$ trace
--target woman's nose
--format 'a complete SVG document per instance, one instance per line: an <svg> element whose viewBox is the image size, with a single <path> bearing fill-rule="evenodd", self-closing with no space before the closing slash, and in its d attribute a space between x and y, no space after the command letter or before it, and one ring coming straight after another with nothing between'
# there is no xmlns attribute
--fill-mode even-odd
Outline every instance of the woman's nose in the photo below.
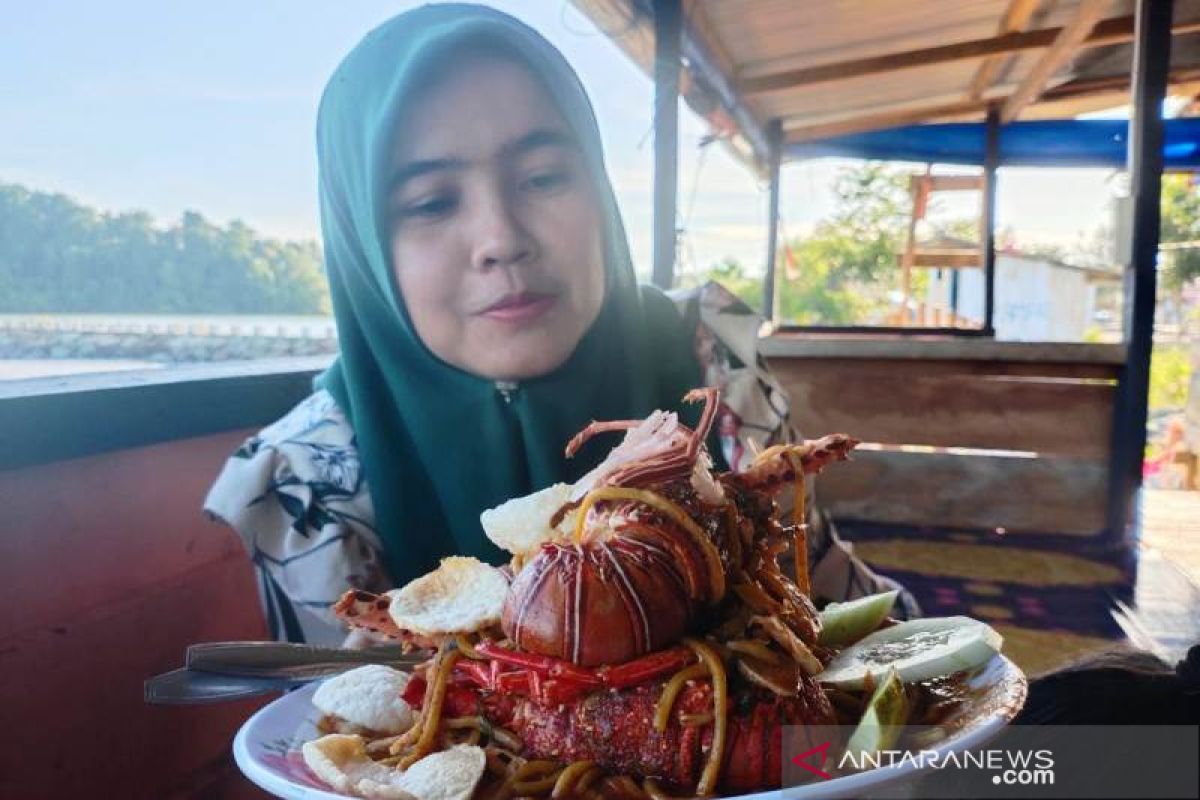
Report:
<svg viewBox="0 0 1200 800"><path fill-rule="evenodd" d="M481 199L477 205L472 227L475 237L472 262L475 268L484 270L528 261L535 256L535 242L509 202L501 195Z"/></svg>

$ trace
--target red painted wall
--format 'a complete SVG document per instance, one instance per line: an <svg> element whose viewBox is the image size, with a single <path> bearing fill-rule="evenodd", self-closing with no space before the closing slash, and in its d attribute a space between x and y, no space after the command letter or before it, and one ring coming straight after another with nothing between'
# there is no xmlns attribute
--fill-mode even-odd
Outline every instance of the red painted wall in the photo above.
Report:
<svg viewBox="0 0 1200 800"><path fill-rule="evenodd" d="M202 641L265 638L265 629L249 564L240 541L230 529L206 519L200 509L203 496L224 460L249 432L239 431L0 473L0 726L5 744L0 750L0 797L246 798L266 797L233 771L230 747L236 729L263 701L248 701L214 706L158 707L142 703L142 683L146 677L181 666L187 644Z"/></svg>

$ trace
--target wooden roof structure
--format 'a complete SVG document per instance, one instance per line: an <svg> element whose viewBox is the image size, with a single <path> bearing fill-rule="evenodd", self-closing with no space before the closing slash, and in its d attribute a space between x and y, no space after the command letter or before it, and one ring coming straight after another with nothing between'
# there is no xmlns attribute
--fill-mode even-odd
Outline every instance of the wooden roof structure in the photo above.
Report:
<svg viewBox="0 0 1200 800"><path fill-rule="evenodd" d="M1134 21L1132 0L757 0L683 0L680 89L690 106L761 169L768 163L769 127L777 120L785 145L849 133L921 123L983 120L990 105L999 108L1000 122L1070 117L1128 103ZM655 70L654 5L650 0L573 0L574 4L651 76ZM1193 97L1200 93L1200 0L1175 1L1169 93Z"/></svg>
<svg viewBox="0 0 1200 800"><path fill-rule="evenodd" d="M762 310L770 320L774 305L781 161L804 143L855 133L950 122L985 122L982 163L985 184L982 226L985 281L984 324L970 333L983 343L994 336L995 198L1001 131L1015 121L1057 118L1128 104L1126 163L1131 181L1130 226L1123 332L1123 360L1118 372L1108 464L1106 514L1109 534L1121 538L1132 519L1145 447L1159 233L1159 201L1164 160L1163 102L1170 94L1191 97L1190 113L1200 90L1200 0L710 0L571 0L654 79L654 283L668 288L674 280L679 95L769 181L766 272ZM961 330L914 329L903 331L963 335ZM889 328L849 333L889 336Z"/></svg>

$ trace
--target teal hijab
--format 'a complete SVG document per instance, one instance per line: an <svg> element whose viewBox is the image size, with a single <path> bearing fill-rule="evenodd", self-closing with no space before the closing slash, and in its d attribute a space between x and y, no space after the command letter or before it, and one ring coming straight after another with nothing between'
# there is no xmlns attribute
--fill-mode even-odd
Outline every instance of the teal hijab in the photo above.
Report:
<svg viewBox="0 0 1200 800"><path fill-rule="evenodd" d="M318 121L319 192L325 257L340 343L340 356L316 382L331 392L354 429L391 578L399 585L432 569L444 556L464 553L498 564L508 557L486 539L479 524L480 511L559 481L573 481L597 463L616 440L602 436L569 461L562 452L568 439L591 420L640 418L656 408L678 408L683 393L701 383L701 375L677 312L665 295L637 284L615 199L606 174L596 120L582 85L562 55L531 28L497 11L469 5L426 6L396 17L369 33L338 67L322 96ZM482 46L527 64L561 112L581 148L600 201L604 223L606 297L598 319L562 367L502 394L495 383L446 364L429 350L415 332L396 287L390 253L386 195L396 122L417 89L447 63L446 55Z"/></svg>

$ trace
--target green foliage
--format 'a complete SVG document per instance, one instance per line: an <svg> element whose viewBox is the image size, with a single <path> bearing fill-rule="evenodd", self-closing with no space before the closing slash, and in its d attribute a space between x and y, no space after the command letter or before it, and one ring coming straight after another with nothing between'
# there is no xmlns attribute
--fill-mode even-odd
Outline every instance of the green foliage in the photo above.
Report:
<svg viewBox="0 0 1200 800"><path fill-rule="evenodd" d="M793 277L783 275L778 286L780 318L789 322L806 325L822 324L839 325L862 323L881 298L877 287L864 286L860 275L869 274L872 248L833 230L819 228L815 235L791 244L793 257L798 265ZM894 251L891 256L894 273Z"/></svg>
<svg viewBox="0 0 1200 800"><path fill-rule="evenodd" d="M197 213L185 212L178 224L160 229L146 212L101 214L62 195L30 191L15 185L0 183L0 312L317 313L329 313L330 306L318 244L262 238L239 220L221 228Z"/></svg>
<svg viewBox="0 0 1200 800"><path fill-rule="evenodd" d="M900 274L895 261L910 211L907 173L880 163L871 162L841 170L834 187L835 209L830 218L819 223L811 234L787 242L795 268L788 268L786 254L780 253L777 294L779 318L790 323L838 325L879 323L888 305L887 293L899 287ZM748 277L740 264L727 259L702 277L720 282L755 308L761 307L761 278ZM914 272L914 290L919 291L927 278L919 271Z"/></svg>
<svg viewBox="0 0 1200 800"><path fill-rule="evenodd" d="M1166 174L1162 178L1160 238L1162 242L1200 242L1200 193L1191 184L1190 176L1182 174ZM1169 291L1176 291L1193 279L1200 278L1200 246L1168 251L1163 254L1163 267L1161 273L1163 288Z"/></svg>
<svg viewBox="0 0 1200 800"><path fill-rule="evenodd" d="M939 226L939 232L946 236L962 240L977 245L981 242L980 219L967 217L949 220Z"/></svg>
<svg viewBox="0 0 1200 800"><path fill-rule="evenodd" d="M1189 355L1186 346L1159 345L1152 351L1148 405L1151 410L1182 410L1186 403L1191 370Z"/></svg>

